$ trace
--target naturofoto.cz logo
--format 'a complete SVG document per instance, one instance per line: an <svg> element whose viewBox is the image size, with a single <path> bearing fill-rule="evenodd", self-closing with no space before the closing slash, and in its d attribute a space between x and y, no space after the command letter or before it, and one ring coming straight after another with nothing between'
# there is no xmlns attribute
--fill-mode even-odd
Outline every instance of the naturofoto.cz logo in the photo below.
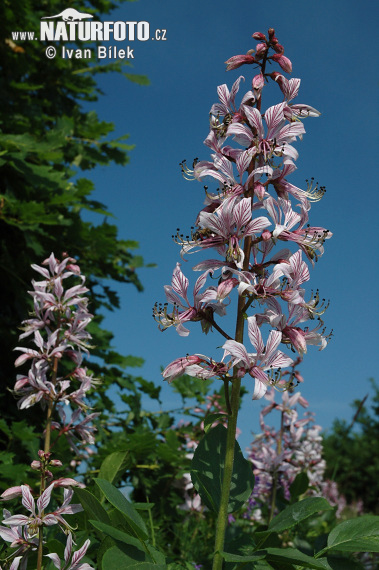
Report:
<svg viewBox="0 0 379 570"><path fill-rule="evenodd" d="M78 41L89 42L118 42L117 45L104 46L99 44L94 48L79 48L71 49L63 44L60 48L60 54L62 58L77 59L90 59L95 55L99 59L134 59L134 50L128 45L121 47L119 42L129 42L140 41L145 42L149 40L166 41L166 29L156 29L151 33L149 21L110 21L102 22L93 20L94 16L88 13L80 12L73 8L67 8L60 13L52 16L41 17L39 38L35 37L34 32L22 31L12 32L12 41L25 41L36 40L52 42L74 42ZM48 46L45 51L47 57L51 59L57 55L57 48L53 46Z"/></svg>

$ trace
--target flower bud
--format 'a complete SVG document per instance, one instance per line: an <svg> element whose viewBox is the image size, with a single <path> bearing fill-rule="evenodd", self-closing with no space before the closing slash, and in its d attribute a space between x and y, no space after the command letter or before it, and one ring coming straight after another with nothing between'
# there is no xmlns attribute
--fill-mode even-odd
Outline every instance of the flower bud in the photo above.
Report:
<svg viewBox="0 0 379 570"><path fill-rule="evenodd" d="M254 39L262 41L267 41L266 38L265 34L264 34L260 32L255 32L252 36Z"/></svg>
<svg viewBox="0 0 379 570"><path fill-rule="evenodd" d="M265 193L265 187L260 183L258 182L254 184L254 192L258 199L261 201L264 199Z"/></svg>
<svg viewBox="0 0 379 570"><path fill-rule="evenodd" d="M254 90L255 91L259 91L259 93L264 86L264 77L262 73L261 73L253 77L252 84L252 86Z"/></svg>
<svg viewBox="0 0 379 570"><path fill-rule="evenodd" d="M277 62L280 66L285 72L290 73L292 72L292 64L290 60L285 56L281 54L275 54L270 58L274 61Z"/></svg>
<svg viewBox="0 0 379 570"><path fill-rule="evenodd" d="M69 264L68 266L67 264L67 269L73 273L77 274L79 275L81 271L79 266L76 264Z"/></svg>
<svg viewBox="0 0 379 570"><path fill-rule="evenodd" d="M267 50L268 49L266 44L264 43L258 43L256 47L256 58L261 57L262 57Z"/></svg>
<svg viewBox="0 0 379 570"><path fill-rule="evenodd" d="M305 382L304 381L304 379L302 375L297 371L295 371L294 374L295 377L299 383Z"/></svg>
<svg viewBox="0 0 379 570"><path fill-rule="evenodd" d="M38 453L38 457L39 455L40 459L48 461L51 455L51 453L46 453L42 450L39 450Z"/></svg>
<svg viewBox="0 0 379 570"><path fill-rule="evenodd" d="M275 35L275 31L274 28L270 28L268 31L269 39L272 40L272 39Z"/></svg>
<svg viewBox="0 0 379 570"><path fill-rule="evenodd" d="M49 462L51 466L56 467L60 467L64 464L59 460L55 459Z"/></svg>
<svg viewBox="0 0 379 570"><path fill-rule="evenodd" d="M248 54L244 54L246 55L240 55L234 56L229 59L225 62L227 66L226 71L233 70L238 68L244 64L251 64L255 63L255 61L254 57Z"/></svg>
<svg viewBox="0 0 379 570"><path fill-rule="evenodd" d="M266 229L262 233L262 237L263 241L269 241L271 239L272 235L270 231Z"/></svg>
<svg viewBox="0 0 379 570"><path fill-rule="evenodd" d="M280 53L284 53L284 48L281 44L277 43L273 45L273 50L274 48L275 52Z"/></svg>
<svg viewBox="0 0 379 570"><path fill-rule="evenodd" d="M31 468L34 470L40 470L42 466L42 463L40 461L36 460L34 460L31 464Z"/></svg>

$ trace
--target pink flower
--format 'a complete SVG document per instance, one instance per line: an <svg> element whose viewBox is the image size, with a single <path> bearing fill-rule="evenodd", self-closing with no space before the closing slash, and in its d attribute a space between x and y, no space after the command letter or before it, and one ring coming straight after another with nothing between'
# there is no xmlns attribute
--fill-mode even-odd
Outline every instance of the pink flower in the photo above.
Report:
<svg viewBox="0 0 379 570"><path fill-rule="evenodd" d="M256 353L249 354L243 344L233 340L226 341L223 346L227 354L230 354L233 358L233 365L237 365L244 368L253 377L259 382L255 384L254 395L255 399L263 396L266 390L258 384L262 383L266 389L270 383L270 379L265 371L289 366L293 363L293 360L277 349L282 339L282 333L275 331L270 332L266 346L264 345L261 333L256 321L256 317L252 316L247 319L248 327L248 334L250 341L256 350Z"/></svg>
<svg viewBox="0 0 379 570"><path fill-rule="evenodd" d="M163 377L170 383L176 378L184 374L188 374L188 375L203 379L211 378L216 376L223 377L228 373L230 366L221 362L217 362L203 355L194 354L195 355L178 358L168 365L162 373Z"/></svg>
<svg viewBox="0 0 379 570"><path fill-rule="evenodd" d="M182 244L182 254L186 253L195 247L199 247L201 249L216 248L221 255L224 255L227 262L234 262L238 268L242 268L244 257L243 251L238 242L246 236L251 236L265 229L270 223L266 217L259 217L252 220L251 199L245 198L238 200L235 196L224 200L214 213L200 212L199 219L199 225L200 229L197 235L195 233L193 240Z"/></svg>
<svg viewBox="0 0 379 570"><path fill-rule="evenodd" d="M54 481L45 490L38 499L36 504L28 486L21 485L22 499L22 504L32 515L19 515L7 516L2 522L7 525L12 527L17 526L27 526L29 535L33 537L37 534L40 526L49 526L59 524L65 529L70 528L67 522L63 519L62 514L73 514L83 510L81 505L69 505L73 494L72 490L64 489L64 500L62 506L51 513L46 514L44 509L49 505L52 491L55 485Z"/></svg>
<svg viewBox="0 0 379 570"><path fill-rule="evenodd" d="M213 272L211 268L207 269L196 281L193 291L193 302L190 303L188 296L188 288L189 282L180 269L180 265L178 262L173 272L171 284L164 287L166 296L168 302L173 304L173 312L168 312L166 303L164 307L156 303L153 310L153 315L155 319L159 324L160 330L165 330L173 325L180 336L188 336L189 330L182 324L191 321L201 321L203 329L206 332L211 326L210 321L214 312L220 316L226 315L225 305L223 302L228 296L232 288L236 285L235 281L231 280L216 287L210 286L202 292L199 292L205 284L207 276Z"/></svg>
<svg viewBox="0 0 379 570"><path fill-rule="evenodd" d="M227 135L234 135L234 139L240 144L244 146L253 148L253 156L259 156L261 160L260 167L274 156L282 156L291 158L296 160L298 156L297 152L289 143L295 140L299 136L305 133L305 129L301 122L287 124L284 115L284 102L271 107L266 111L264 116L267 127L267 135L264 131L261 114L258 109L244 106L244 110L248 123L247 125L239 123L233 123L229 125Z"/></svg>
<svg viewBox="0 0 379 570"><path fill-rule="evenodd" d="M94 570L93 567L86 563L79 563L85 555L87 551L90 544L90 540L88 539L86 540L81 548L75 552L72 551L73 541L71 531L68 535L65 549L64 554L64 563L62 567L61 561L58 555L55 553L44 555L52 560L55 567L59 570Z"/></svg>

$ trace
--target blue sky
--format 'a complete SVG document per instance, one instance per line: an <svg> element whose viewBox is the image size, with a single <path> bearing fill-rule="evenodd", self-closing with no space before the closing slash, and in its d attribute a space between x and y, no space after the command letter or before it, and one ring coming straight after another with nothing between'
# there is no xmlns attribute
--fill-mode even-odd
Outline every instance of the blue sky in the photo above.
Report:
<svg viewBox="0 0 379 570"><path fill-rule="evenodd" d="M185 158L191 163L194 157L209 160L209 149L202 144L209 131L209 109L217 99L216 86L226 82L230 86L241 73L247 79L240 92L247 91L254 72L251 65L226 73L224 60L256 46L251 33L274 27L279 40L293 64L293 76L302 80L298 102L315 106L323 115L305 121L306 135L295 146L299 152L298 169L289 180L304 188L304 180L313 176L328 189L324 198L312 206L309 223L330 229L335 235L326 244L324 255L311 272L310 288L319 288L322 296L331 302L324 319L328 330L335 329L332 341L323 352L311 346L300 369L305 379L300 391L309 401L318 423L327 429L335 417L351 417L350 401L369 392L368 378L376 375L378 305L377 300L377 170L375 163L377 143L377 78L375 71L377 3L373 1L273 1L261 3L241 0L233 4L225 0L180 2L172 0L141 0L124 4L107 20L148 21L152 29L167 29L167 41L134 42L133 72L149 76L150 86L134 85L118 74L99 76L98 81L104 95L93 107L102 119L115 123L115 136L130 133L130 143L136 144L127 167L98 168L90 174L96 185L95 198L103 202L116 214L120 238L139 240L141 253L147 262L157 262L157 268L139 272L146 291L138 293L129 286L119 287L122 309L106 317L106 326L115 333L115 345L120 352L145 357L143 376L161 384L160 367L185 354L201 353L220 358L222 339L217 333L204 337L196 323L192 323L190 337L180 338L173 329L161 334L151 316L154 301L164 301L163 285L170 283L173 269L180 259L179 248L170 238L179 226L186 234L203 205L203 184L183 180L178 164ZM248 445L251 430L257 430L260 404L246 397L240 417L241 447ZM280 90L273 85L264 90L262 109L281 101ZM179 400L166 384L163 393L164 408L174 408ZM190 268L201 260L194 254L182 268L193 284L197 276Z"/></svg>

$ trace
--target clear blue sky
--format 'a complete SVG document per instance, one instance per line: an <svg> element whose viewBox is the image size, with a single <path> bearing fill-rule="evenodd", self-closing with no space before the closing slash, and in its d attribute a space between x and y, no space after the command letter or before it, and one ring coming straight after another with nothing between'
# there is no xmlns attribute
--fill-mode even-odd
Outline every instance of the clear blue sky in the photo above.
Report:
<svg viewBox="0 0 379 570"><path fill-rule="evenodd" d="M119 287L123 308L107 317L106 326L115 333L115 345L122 353L143 356L146 362L142 372L147 379L161 383L160 367L185 354L204 353L219 358L222 341L218 334L204 336L195 322L188 338L180 338L173 329L161 334L151 316L154 301L165 301L163 286L170 283L172 271L180 259L179 248L170 238L178 226L184 231L190 228L203 204L203 187L201 183L184 181L178 165L185 157L190 164L193 158L209 159L209 149L202 144L208 133L210 107L217 99L216 86L225 82L230 86L241 73L246 76L245 91L253 74L250 65L226 74L224 60L256 46L251 33L274 27L279 40L293 64L292 77L300 77L302 81L297 102L310 104L322 112L321 118L305 120L306 136L295 145L300 154L297 164L298 170L289 180L303 188L305 179L314 176L327 190L325 197L311 208L310 224L330 229L335 236L326 243L325 254L311 271L310 286L332 301L324 319L328 329L334 328L333 340L323 352L310 346L301 369L305 379L300 391L309 401L318 423L327 429L335 417L351 417L350 401L365 395L369 389L368 378L376 376L378 343L377 262L377 205L378 178L376 169L378 104L376 68L378 5L374 0L295 1L239 2L196 0L189 2L170 0L127 2L106 20L148 21L152 28L167 29L167 41L134 42L133 72L147 75L152 83L146 87L135 85L116 74L98 77L104 95L94 107L101 118L115 123L117 137L129 132L134 147L127 167L98 168L91 175L96 184L95 197L116 213L120 237L138 240L146 262L156 262L159 267L139 272L146 291L140 295L129 286ZM257 420L261 404L247 397L240 417L241 447L248 445L250 431L259 429ZM197 276L190 268L200 260L195 254L181 267L193 284ZM164 385L164 408L174 407L178 400L169 386ZM263 100L263 108L281 101L280 94L273 86L265 89L272 95Z"/></svg>

